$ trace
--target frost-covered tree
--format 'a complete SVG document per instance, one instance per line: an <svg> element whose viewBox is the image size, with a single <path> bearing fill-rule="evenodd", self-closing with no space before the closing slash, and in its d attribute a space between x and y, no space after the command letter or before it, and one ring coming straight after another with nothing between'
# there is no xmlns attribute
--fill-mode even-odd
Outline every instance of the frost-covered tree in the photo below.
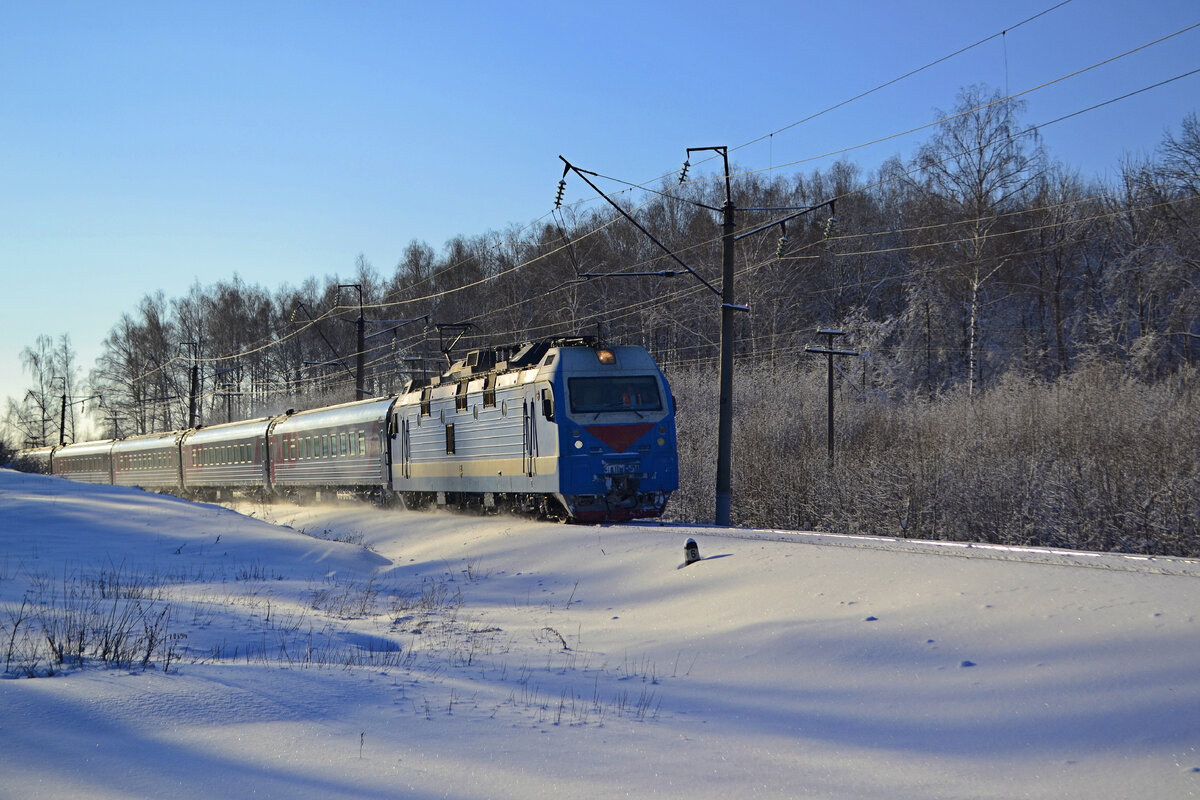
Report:
<svg viewBox="0 0 1200 800"><path fill-rule="evenodd" d="M984 310L992 300L988 290L994 278L1012 262L1013 241L1004 235L1014 228L1014 213L1019 211L1038 175L1037 163L1029 152L1029 137L1019 126L1020 104L984 87L975 85L962 91L952 112L937 112L942 120L931 140L921 147L915 160L917 191L925 197L932 221L944 224L932 234L942 257L947 286L963 303L968 395L972 395L980 378L979 361Z"/></svg>

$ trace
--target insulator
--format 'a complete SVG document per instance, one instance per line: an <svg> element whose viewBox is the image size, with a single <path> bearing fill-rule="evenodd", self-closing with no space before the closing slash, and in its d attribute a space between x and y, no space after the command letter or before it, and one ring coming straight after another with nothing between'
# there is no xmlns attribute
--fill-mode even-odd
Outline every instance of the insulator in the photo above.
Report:
<svg viewBox="0 0 1200 800"><path fill-rule="evenodd" d="M832 238L837 235L838 229L838 221L836 217L832 216L828 218L825 228L824 234L826 238Z"/></svg>
<svg viewBox="0 0 1200 800"><path fill-rule="evenodd" d="M782 257L788 248L789 241L787 236L781 236L778 240L777 250L776 253L777 257Z"/></svg>
<svg viewBox="0 0 1200 800"><path fill-rule="evenodd" d="M688 169L690 168L690 162L685 159L678 181L680 185L686 181Z"/></svg>
<svg viewBox="0 0 1200 800"><path fill-rule="evenodd" d="M558 182L557 193L555 199L555 208L557 209L561 208L561 204L566 187L565 179Z"/></svg>

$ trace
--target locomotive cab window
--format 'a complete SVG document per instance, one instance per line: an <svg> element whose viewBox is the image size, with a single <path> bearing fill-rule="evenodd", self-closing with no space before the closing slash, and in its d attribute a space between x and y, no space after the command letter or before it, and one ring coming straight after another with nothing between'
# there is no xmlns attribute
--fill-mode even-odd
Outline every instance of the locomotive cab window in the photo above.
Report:
<svg viewBox="0 0 1200 800"><path fill-rule="evenodd" d="M633 411L658 411L663 408L657 380L654 376L644 376L592 377L569 378L568 385L571 411L575 413L591 413Z"/></svg>

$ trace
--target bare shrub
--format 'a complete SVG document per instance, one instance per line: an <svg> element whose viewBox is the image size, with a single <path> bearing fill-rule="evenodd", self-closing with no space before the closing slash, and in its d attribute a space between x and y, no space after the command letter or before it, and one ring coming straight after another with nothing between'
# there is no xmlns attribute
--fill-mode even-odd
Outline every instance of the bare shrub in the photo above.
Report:
<svg viewBox="0 0 1200 800"><path fill-rule="evenodd" d="M106 568L90 574L80 572L63 576L62 581L38 576L19 608L5 611L5 674L21 674L30 677L53 674L67 666L83 666L89 663L120 669L149 668L156 660L166 672L178 658L181 640L187 635L170 633L172 606L162 600L162 583L157 580L128 574L121 568Z"/></svg>
<svg viewBox="0 0 1200 800"><path fill-rule="evenodd" d="M1150 384L1113 365L1091 362L1053 383L1009 371L972 397L961 387L932 398L916 396L900 401L838 379L835 428L836 456L832 472L827 462L824 366L810 363L789 368L738 372L734 447L734 519L740 525L860 532L912 537L1177 555L1200 555L1200 410L1196 370L1182 370L1169 379ZM712 388L701 384L714 376L705 373L672 379L680 410L681 482L695 480L697 485L682 487L670 513L683 520L711 520L715 443L708 447L715 411ZM685 446L685 438L695 431L705 446Z"/></svg>

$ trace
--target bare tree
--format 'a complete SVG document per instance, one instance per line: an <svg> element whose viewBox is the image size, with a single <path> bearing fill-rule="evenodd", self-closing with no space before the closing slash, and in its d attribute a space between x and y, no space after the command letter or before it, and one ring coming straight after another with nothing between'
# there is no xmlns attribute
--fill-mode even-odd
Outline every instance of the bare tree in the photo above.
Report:
<svg viewBox="0 0 1200 800"><path fill-rule="evenodd" d="M1187 115L1182 122L1180 135L1167 134L1161 147L1164 157L1163 174L1175 182L1182 195L1193 197L1200 196L1200 120L1194 112Z"/></svg>
<svg viewBox="0 0 1200 800"><path fill-rule="evenodd" d="M1017 210L1038 174L1034 160L1025 150L1026 133L1017 128L1020 104L1005 99L999 91L991 92L979 85L962 90L953 113L938 112L943 119L931 141L920 149L916 161L920 191L927 196L933 208L948 225L937 234L950 280L965 291L967 376L968 396L973 394L979 378L979 356L981 311L987 301L987 285L1010 261L1006 240L1001 236L1012 224L1012 218L1006 215Z"/></svg>

